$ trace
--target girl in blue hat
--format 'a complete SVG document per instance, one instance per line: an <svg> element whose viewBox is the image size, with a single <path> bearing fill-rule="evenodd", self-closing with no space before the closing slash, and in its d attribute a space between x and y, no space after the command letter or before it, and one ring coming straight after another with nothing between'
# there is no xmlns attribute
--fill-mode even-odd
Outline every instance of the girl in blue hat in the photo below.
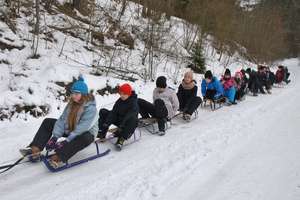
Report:
<svg viewBox="0 0 300 200"><path fill-rule="evenodd" d="M71 92L71 96L69 101L61 116L57 119L49 118L44 119L33 140L27 148L20 150L23 155L31 155L32 160L38 159L41 151L46 147L47 150L55 150L55 154L50 157L50 163L54 166L58 166L61 162L65 162L75 154L89 145L94 141L94 138L98 132L98 117L94 95L88 93L88 88L82 77L72 85ZM61 141L57 140L62 137L66 139Z"/></svg>

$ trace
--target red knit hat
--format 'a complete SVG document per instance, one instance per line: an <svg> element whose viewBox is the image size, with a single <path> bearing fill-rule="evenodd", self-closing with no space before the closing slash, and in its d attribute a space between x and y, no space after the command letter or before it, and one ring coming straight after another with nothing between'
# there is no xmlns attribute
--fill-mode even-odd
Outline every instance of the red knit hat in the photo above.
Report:
<svg viewBox="0 0 300 200"><path fill-rule="evenodd" d="M131 96L132 92L132 89L130 85L126 83L120 86L119 87L119 93L121 93L125 94L129 96Z"/></svg>

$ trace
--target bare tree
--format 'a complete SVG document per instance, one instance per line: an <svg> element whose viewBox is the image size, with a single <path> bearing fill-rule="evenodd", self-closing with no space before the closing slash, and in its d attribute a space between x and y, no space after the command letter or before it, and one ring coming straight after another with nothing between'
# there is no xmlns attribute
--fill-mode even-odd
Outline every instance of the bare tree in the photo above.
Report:
<svg viewBox="0 0 300 200"><path fill-rule="evenodd" d="M37 55L38 48L39 44L40 25L40 0L35 0L35 22L33 34L32 49L32 57L36 57Z"/></svg>

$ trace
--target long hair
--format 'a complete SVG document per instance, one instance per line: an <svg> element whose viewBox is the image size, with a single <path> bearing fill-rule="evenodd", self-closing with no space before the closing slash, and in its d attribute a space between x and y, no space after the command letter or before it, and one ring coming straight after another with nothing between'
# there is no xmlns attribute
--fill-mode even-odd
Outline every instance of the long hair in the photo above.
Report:
<svg viewBox="0 0 300 200"><path fill-rule="evenodd" d="M85 103L94 99L94 96L91 94L87 94L89 95L82 95L80 102L75 102L70 96L69 104L69 108L70 112L69 113L67 123L68 121L68 127L70 132L72 132L76 127L79 110L83 108L83 106Z"/></svg>

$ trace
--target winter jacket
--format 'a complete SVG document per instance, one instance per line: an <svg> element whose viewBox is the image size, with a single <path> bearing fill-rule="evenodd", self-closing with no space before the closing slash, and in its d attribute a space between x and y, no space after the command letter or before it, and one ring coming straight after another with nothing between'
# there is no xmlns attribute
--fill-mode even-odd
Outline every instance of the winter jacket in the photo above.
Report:
<svg viewBox="0 0 300 200"><path fill-rule="evenodd" d="M265 85L267 81L267 77L266 73L262 72L258 72L257 74L259 82L261 83L259 84Z"/></svg>
<svg viewBox="0 0 300 200"><path fill-rule="evenodd" d="M222 83L224 90L228 90L232 87L234 87L236 83L235 84L234 78L231 77L229 80L225 80L224 78L221 79L221 82L223 82L223 85Z"/></svg>
<svg viewBox="0 0 300 200"><path fill-rule="evenodd" d="M120 98L118 99L114 105L112 110L109 114L105 122L107 125L108 126L109 126L114 123L115 125L116 123L119 127L119 128L123 129L126 125L127 120L133 117L135 117L137 118L139 110L138 108L137 97L136 93L133 91L130 97L127 99L125 101Z"/></svg>
<svg viewBox="0 0 300 200"><path fill-rule="evenodd" d="M208 90L215 90L216 92L215 98L219 97L223 95L224 95L224 90L222 85L219 80L215 77L213 77L212 81L209 83L207 83L205 79L202 80L201 87L202 96L205 97L207 89Z"/></svg>
<svg viewBox="0 0 300 200"><path fill-rule="evenodd" d="M79 111L78 116L78 120L74 130L71 133L68 129L68 116L70 111L70 107L68 103L62 114L56 122L54 128L52 132L53 136L57 138L61 137L64 135L68 135L67 140L68 141L72 141L75 137L80 135L86 132L90 132L91 134L95 136L98 132L98 115L96 106L96 102L95 100L91 100L91 101L86 102L82 107L81 111Z"/></svg>
<svg viewBox="0 0 300 200"><path fill-rule="evenodd" d="M276 73L276 81L277 83L281 83L284 79L284 70L277 70Z"/></svg>
<svg viewBox="0 0 300 200"><path fill-rule="evenodd" d="M179 103L178 98L175 92L172 88L166 88L163 93L162 91L161 94L158 89L159 88L155 88L153 92L153 102L155 102L155 100L159 99L163 100L168 111L168 118L172 118L175 115L179 108Z"/></svg>
<svg viewBox="0 0 300 200"><path fill-rule="evenodd" d="M184 82L181 83L178 89L177 95L180 105L180 109L182 109L185 104L192 98L197 96L198 86L197 88L196 81L193 81L192 84L187 84L189 85L184 84Z"/></svg>

